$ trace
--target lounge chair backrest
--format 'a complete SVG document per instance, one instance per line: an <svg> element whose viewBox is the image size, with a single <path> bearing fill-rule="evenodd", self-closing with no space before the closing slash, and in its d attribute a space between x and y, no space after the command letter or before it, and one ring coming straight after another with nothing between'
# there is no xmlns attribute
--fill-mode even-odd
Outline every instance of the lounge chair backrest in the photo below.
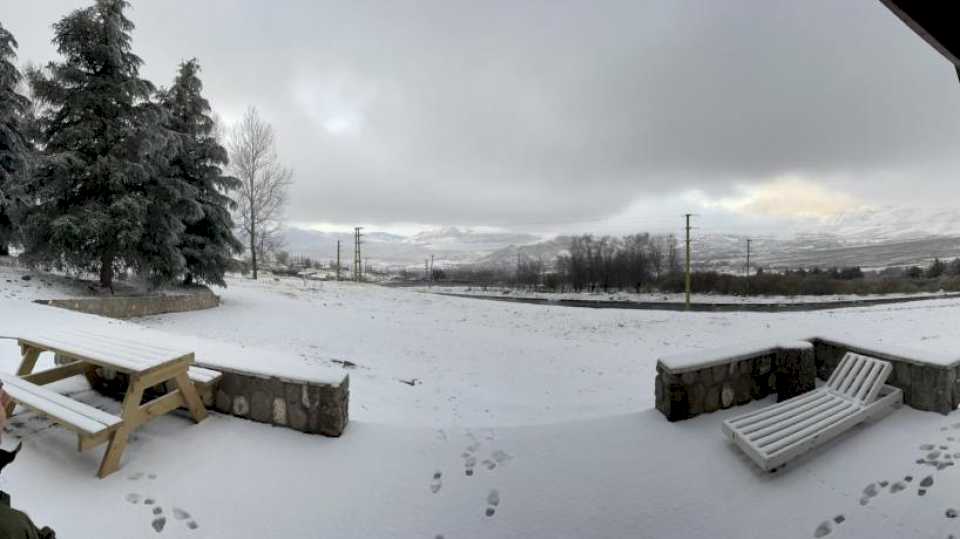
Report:
<svg viewBox="0 0 960 539"><path fill-rule="evenodd" d="M874 401L885 383L892 369L891 363L848 351L828 380L826 385L829 390L864 404L869 404Z"/></svg>

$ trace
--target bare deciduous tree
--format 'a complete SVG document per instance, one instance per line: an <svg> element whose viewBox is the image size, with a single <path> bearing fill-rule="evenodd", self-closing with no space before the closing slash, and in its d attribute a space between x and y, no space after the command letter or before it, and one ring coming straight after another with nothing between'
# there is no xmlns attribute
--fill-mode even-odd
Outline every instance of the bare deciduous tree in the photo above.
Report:
<svg viewBox="0 0 960 539"><path fill-rule="evenodd" d="M281 164L277 155L272 127L261 119L255 107L250 107L239 124L234 127L228 142L230 165L235 176L242 181L237 193L238 212L237 221L248 241L248 246L251 252L252 277L256 280L258 272L258 257L279 247L284 208L287 198L287 191L292 182L293 171Z"/></svg>

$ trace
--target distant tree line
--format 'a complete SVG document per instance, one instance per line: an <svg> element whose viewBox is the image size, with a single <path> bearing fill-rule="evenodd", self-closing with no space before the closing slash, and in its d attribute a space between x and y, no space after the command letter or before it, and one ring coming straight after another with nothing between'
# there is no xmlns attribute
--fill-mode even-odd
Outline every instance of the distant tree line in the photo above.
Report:
<svg viewBox="0 0 960 539"><path fill-rule="evenodd" d="M10 246L22 247L21 259L32 266L98 274L100 286L111 289L115 278L131 270L158 284L178 281L224 285L223 275L244 247L235 236L234 215L240 215L245 231L250 228L251 257L256 268L257 210L266 203L271 221L277 220L273 206L282 205L283 194L254 189L260 183L287 185L291 172L277 164L271 136L262 138L255 150L260 158L252 167L232 167L239 179L226 172L230 158L209 102L203 97L197 59L182 62L170 88L158 88L138 74L143 61L132 51L132 22L124 15L129 3L123 0L97 0L92 6L75 10L53 25L54 41L62 60L27 69L25 78L14 64L17 43L12 34L0 24L0 254L8 254ZM244 120L263 126L251 108ZM230 144L237 149L243 137L239 128ZM244 195L239 206L231 195L235 190Z"/></svg>
<svg viewBox="0 0 960 539"><path fill-rule="evenodd" d="M652 236L648 234L636 234L617 238L608 236L597 238L589 235L572 238L568 251L547 262L541 258L519 255L513 271L503 268L462 266L448 269L447 276L450 283L510 286L549 291L604 291L620 290L677 293L685 291L685 282L677 240L671 236ZM935 258L928 266L893 267L865 272L861 267L799 268L772 271L757 267L750 276L714 271L694 271L691 275L691 288L694 293L732 295L817 295L905 293L947 291L960 291L960 257L948 262Z"/></svg>

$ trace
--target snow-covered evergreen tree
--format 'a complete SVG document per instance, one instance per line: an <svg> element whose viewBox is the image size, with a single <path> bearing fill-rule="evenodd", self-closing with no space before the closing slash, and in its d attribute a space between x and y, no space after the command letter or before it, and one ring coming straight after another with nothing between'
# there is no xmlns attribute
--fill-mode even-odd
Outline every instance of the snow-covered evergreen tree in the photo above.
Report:
<svg viewBox="0 0 960 539"><path fill-rule="evenodd" d="M161 93L161 102L166 112L166 127L177 134L178 143L165 175L186 185L182 192L186 197L182 204L181 217L184 227L174 248L183 255L185 266L183 274L187 283L197 281L224 286L223 276L234 253L242 252L242 245L233 233L234 224L230 213L236 204L227 194L239 186L239 180L224 174L223 169L228 163L227 152L217 139L209 102L202 96L202 83L199 77L200 66L195 58L181 64L173 86L168 90Z"/></svg>
<svg viewBox="0 0 960 539"><path fill-rule="evenodd" d="M30 160L30 145L24 133L25 128L24 119L29 107L29 100L17 92L17 87L21 80L21 74L13 62L16 56L17 43L11 33L0 24L0 255L9 255L9 245L15 238L13 215L19 199L18 192Z"/></svg>
<svg viewBox="0 0 960 539"><path fill-rule="evenodd" d="M91 7L75 10L54 25L54 41L63 60L29 74L34 98L44 105L39 121L44 156L39 161L29 187L33 204L23 224L25 255L30 262L98 271L102 287L112 287L115 270L133 265L142 258L139 250L148 222L149 199L147 190L169 145L163 129L158 129L162 114L161 108L149 100L155 88L138 74L142 60L132 52L130 33L135 25L123 14L129 3L123 0L99 0Z"/></svg>

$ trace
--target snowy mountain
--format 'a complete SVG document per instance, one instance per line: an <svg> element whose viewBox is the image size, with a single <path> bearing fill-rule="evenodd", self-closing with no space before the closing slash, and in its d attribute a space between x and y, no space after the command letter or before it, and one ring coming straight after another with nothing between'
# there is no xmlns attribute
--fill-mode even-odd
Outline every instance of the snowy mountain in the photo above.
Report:
<svg viewBox="0 0 960 539"><path fill-rule="evenodd" d="M833 266L857 265L867 267L921 264L935 257L951 259L960 255L960 209L945 208L931 209L886 207L882 208L862 208L822 220L793 223L792 234L773 237L752 237L752 263L766 267ZM569 248L569 236L543 238L533 234L445 227L426 230L411 236L379 232L364 233L363 256L375 266L421 268L424 260L433 256L439 264L471 264L509 268L515 265L518 256L540 258L548 263ZM745 260L747 235L727 234L708 234L709 226L702 226L692 241L694 261L699 268L727 271L742 269ZM337 239L342 242L341 257L345 264L352 260L353 236L348 232L327 232L295 228L286 231L287 250L293 254L307 256L322 261L335 260Z"/></svg>
<svg viewBox="0 0 960 539"><path fill-rule="evenodd" d="M901 208L900 207L864 208L843 213L832 218L822 221L819 227L812 227L811 232L826 234L841 238L845 241L853 243L872 243L935 237L960 236L960 208Z"/></svg>
<svg viewBox="0 0 960 539"><path fill-rule="evenodd" d="M423 231L412 236L406 236L382 232L363 232L362 254L373 266L390 267L422 267L423 261L433 256L438 264L462 264L474 262L498 250L516 245L532 244L542 240L540 236L522 233L478 231L453 227L446 227ZM353 254L353 235L349 232L330 232L288 227L285 236L286 250L295 255L306 256L325 262L335 260L337 240L341 240L341 261L351 261Z"/></svg>

